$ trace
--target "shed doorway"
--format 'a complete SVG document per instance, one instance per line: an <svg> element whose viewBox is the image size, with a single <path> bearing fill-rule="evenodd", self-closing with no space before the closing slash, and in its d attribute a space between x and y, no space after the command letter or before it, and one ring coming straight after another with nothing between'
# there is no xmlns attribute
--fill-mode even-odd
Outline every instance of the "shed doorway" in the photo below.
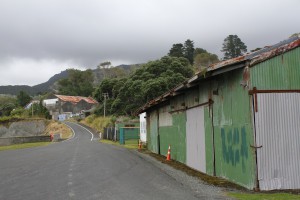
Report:
<svg viewBox="0 0 300 200"><path fill-rule="evenodd" d="M187 110L186 134L187 154L186 158L187 160L187 165L195 169L204 173L206 173L206 162L205 141L205 137L204 116L204 108L202 105L201 107L197 107L190 109Z"/></svg>
<svg viewBox="0 0 300 200"><path fill-rule="evenodd" d="M254 100L253 106L256 135L257 161L257 176L260 190L289 189L300 189L300 128L300 93L257 93L253 94Z"/></svg>

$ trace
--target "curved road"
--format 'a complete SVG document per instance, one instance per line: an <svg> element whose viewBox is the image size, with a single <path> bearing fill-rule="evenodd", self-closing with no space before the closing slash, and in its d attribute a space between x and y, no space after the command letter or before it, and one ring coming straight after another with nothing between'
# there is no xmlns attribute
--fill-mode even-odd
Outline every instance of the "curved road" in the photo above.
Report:
<svg viewBox="0 0 300 200"><path fill-rule="evenodd" d="M185 187L156 167L150 164L129 150L115 146L99 143L96 138L92 139L92 134L82 127L73 123L65 123L74 130L74 137L66 141L52 144L47 146L28 149L5 151L0 151L0 200L39 200L43 199L56 200L76 199L80 200L91 199L106 199L110 200L127 199L133 200L162 199L197 199L194 194Z"/></svg>

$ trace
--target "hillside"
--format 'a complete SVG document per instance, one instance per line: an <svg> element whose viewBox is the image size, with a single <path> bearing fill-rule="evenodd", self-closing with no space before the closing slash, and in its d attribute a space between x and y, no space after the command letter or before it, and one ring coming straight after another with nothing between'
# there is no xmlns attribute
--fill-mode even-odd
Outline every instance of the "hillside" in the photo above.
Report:
<svg viewBox="0 0 300 200"><path fill-rule="evenodd" d="M53 76L46 82L34 86L20 85L16 85L0 86L0 94L5 94L16 95L21 91L23 91L33 96L38 94L47 92L57 90L57 81L64 78L67 78L68 74L68 70L65 70L60 73ZM119 76L120 73L124 75L128 75L133 69L140 66L141 65L138 64L134 65L121 65L114 68L114 70L108 69L94 69L92 70L94 75L94 85L100 84L99 83L105 77L110 77ZM118 70L115 69L120 69Z"/></svg>
<svg viewBox="0 0 300 200"><path fill-rule="evenodd" d="M65 78L68 76L68 72L66 71L62 71L62 72L51 77L47 82L36 85L35 86L19 85L0 86L0 94L7 94L16 95L21 91L23 91L29 94L30 95L35 95L37 94L46 92L51 91L51 87L55 84L54 83L60 79Z"/></svg>

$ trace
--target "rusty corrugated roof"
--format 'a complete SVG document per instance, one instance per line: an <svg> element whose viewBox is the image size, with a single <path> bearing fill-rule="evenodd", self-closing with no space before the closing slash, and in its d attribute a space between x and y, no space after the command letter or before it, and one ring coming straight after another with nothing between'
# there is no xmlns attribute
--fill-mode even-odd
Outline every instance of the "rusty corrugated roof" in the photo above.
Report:
<svg viewBox="0 0 300 200"><path fill-rule="evenodd" d="M94 99L92 97L88 97L74 96L59 95L55 95L56 97L62 101L66 102L70 102L71 103L76 104L82 100L83 100L90 104L98 104L98 102Z"/></svg>
<svg viewBox="0 0 300 200"><path fill-rule="evenodd" d="M300 34L295 36L271 46L268 46L260 50L254 52L248 53L242 56L223 61L210 65L205 71L201 71L188 80L180 84L173 89L158 97L148 102L143 106L136 111L137 114L141 113L149 108L162 102L175 95L177 91L187 88L189 83L190 84L200 79L204 79L208 76L202 75L219 69L220 69L246 62L246 61L250 62L250 67L256 64L264 61L273 57L284 53L300 46Z"/></svg>

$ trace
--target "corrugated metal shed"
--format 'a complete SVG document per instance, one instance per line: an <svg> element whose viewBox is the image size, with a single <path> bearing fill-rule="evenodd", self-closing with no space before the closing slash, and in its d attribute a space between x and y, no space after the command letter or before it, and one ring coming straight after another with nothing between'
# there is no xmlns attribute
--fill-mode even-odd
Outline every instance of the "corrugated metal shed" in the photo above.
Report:
<svg viewBox="0 0 300 200"><path fill-rule="evenodd" d="M292 177L292 174L299 174L298 168L299 164L296 160L300 160L298 155L294 156L295 152L288 148L287 144L281 146L289 150L283 150L276 154L285 157L294 158L290 160L284 159L285 165L275 159L271 151L281 142L286 141L298 152L299 148L299 139L294 132L284 137L291 137L285 140L281 135L282 139L274 138L268 132L260 131L256 123L256 116L260 124L268 123L269 117L264 114L262 116L252 111L258 108L264 110L274 103L264 104L257 104L257 97L263 93L272 90L281 90L288 94L296 91L300 93L300 68L299 64L300 54L300 37L297 36L249 54L215 64L174 88L170 91L152 100L139 109L137 113L146 111L149 116L147 123L151 131L148 138L154 142L149 145L150 150L166 155L168 144L172 145L172 158L211 175L223 177L247 188L252 189L260 185L260 189L289 188L300 187L298 184L299 180L298 176ZM291 109L279 105L271 109L279 109L275 112L270 112L272 118L276 118L276 125L287 129L286 134L290 130L299 129L298 125L293 124L292 118L299 115L300 111ZM269 150L263 155L258 147L260 141L270 145ZM277 116L286 111L298 112L288 116ZM169 115L164 116L166 109L166 103L169 107ZM277 172L284 178L279 180L275 175ZM261 164L259 159L270 162L267 164ZM286 123L285 119L290 119L291 123ZM292 105L297 100L290 100ZM285 127L289 124L294 127ZM286 165L287 169L281 169ZM193 110L198 110L194 114ZM259 173L257 178L257 168ZM258 165L255 164L258 159ZM253 87L257 87L256 91Z"/></svg>

